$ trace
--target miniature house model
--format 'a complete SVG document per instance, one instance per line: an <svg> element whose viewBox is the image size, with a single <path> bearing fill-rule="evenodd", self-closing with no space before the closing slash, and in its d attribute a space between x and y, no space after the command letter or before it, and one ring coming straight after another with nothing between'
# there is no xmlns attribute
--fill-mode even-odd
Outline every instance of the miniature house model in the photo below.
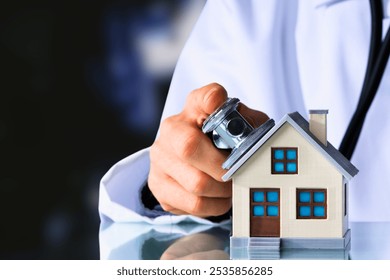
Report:
<svg viewBox="0 0 390 280"><path fill-rule="evenodd" d="M224 182L232 179L233 185L233 196L231 250L242 248L270 245L287 248L345 248L350 242L350 231L348 227L347 195L348 191L348 181L359 172L336 148L326 141L326 118L327 110L311 110L309 123L297 112L285 115L277 124L268 128L239 154L236 159L224 165L229 169L223 177ZM220 126L232 120L228 118L216 125Z"/></svg>

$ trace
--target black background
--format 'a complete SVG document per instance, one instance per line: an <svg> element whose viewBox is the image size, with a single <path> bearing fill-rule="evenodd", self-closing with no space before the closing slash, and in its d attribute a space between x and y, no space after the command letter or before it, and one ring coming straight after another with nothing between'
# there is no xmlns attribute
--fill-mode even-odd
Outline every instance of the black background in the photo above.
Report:
<svg viewBox="0 0 390 280"><path fill-rule="evenodd" d="M106 10L113 6L137 9L156 1L79 1L18 1L1 5L0 50L1 79L0 88L0 215L0 259L99 259L98 239L99 219L97 208L99 181L104 173L118 160L152 143L158 124L158 118L147 133L137 133L124 126L115 112L97 92L96 87L87 76L90 62L105 56L101 33L102 18ZM158 114L160 115L169 82L169 78L156 81L159 95Z"/></svg>

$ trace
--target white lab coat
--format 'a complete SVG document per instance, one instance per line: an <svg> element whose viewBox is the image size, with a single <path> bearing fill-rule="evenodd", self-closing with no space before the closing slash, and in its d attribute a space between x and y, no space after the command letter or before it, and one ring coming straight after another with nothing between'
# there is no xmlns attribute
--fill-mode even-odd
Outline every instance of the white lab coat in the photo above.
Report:
<svg viewBox="0 0 390 280"><path fill-rule="evenodd" d="M328 140L338 148L357 103L366 68L370 34L370 12L368 0L291 0L287 1L231 0L209 0L206 5L178 61L164 110L162 119L181 111L188 93L192 90L212 82L218 82L226 88L230 96L237 97L250 107L264 111L277 122L284 114L296 111L307 117L308 109L329 109L328 122ZM349 213L351 221L390 221L390 158L390 71L388 66L379 90L366 119L352 162L361 171L350 183ZM149 158L147 148L126 158L111 168L101 181L99 209L102 219L108 218L116 222L133 221L145 221L151 223L173 223L188 219L208 223L204 220L194 217L165 215L161 212L144 209L139 193L147 178L149 167ZM386 31L389 21L390 1L384 0L386 17L383 22Z"/></svg>

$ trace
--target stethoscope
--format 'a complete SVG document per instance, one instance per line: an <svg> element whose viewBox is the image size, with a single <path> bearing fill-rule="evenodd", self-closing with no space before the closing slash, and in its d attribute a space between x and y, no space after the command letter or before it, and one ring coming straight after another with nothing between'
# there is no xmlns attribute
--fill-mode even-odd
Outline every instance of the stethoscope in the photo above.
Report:
<svg viewBox="0 0 390 280"><path fill-rule="evenodd" d="M361 132L365 118L379 87L390 53L390 26L383 41L382 40L382 29L383 11L382 0L370 0L371 18L371 34L369 54L366 72L358 104L340 145L339 150L346 158L350 160L357 144L359 136Z"/></svg>

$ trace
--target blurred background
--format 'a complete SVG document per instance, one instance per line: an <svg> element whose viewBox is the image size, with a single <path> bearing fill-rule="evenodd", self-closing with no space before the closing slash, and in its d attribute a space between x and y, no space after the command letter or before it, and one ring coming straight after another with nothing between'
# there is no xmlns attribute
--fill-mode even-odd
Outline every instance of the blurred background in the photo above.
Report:
<svg viewBox="0 0 390 280"><path fill-rule="evenodd" d="M60 1L9 1L0 5L0 61L1 69L0 82L0 255L0 259L99 259L98 233L99 229L98 200L99 181L106 171L119 160L153 142L175 64L183 46L206 0L119 0L96 1L88 0Z"/></svg>

